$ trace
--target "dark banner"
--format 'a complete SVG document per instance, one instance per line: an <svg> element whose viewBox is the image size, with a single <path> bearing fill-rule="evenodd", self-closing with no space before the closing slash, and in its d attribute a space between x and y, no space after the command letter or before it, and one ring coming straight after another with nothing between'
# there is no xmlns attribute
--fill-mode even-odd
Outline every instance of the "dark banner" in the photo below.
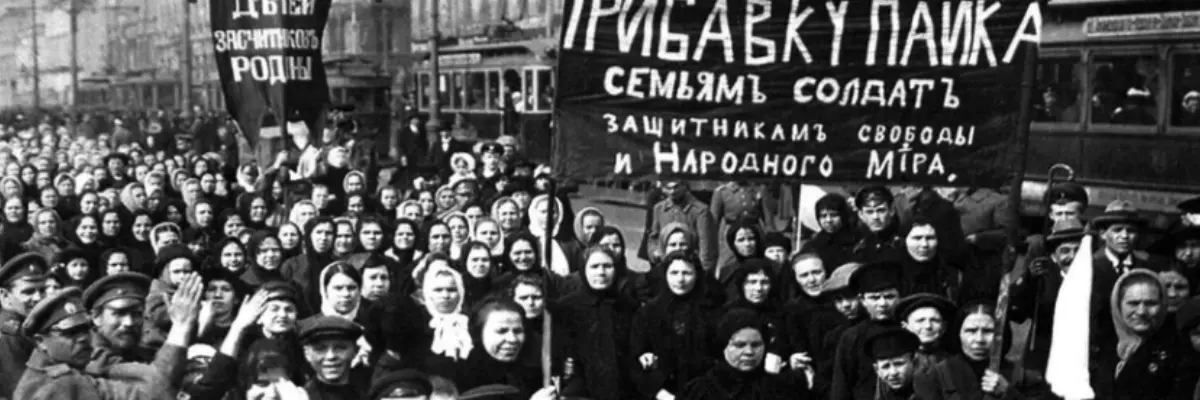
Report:
<svg viewBox="0 0 1200 400"><path fill-rule="evenodd" d="M322 39L332 0L210 0L210 9L214 53L228 110L234 118L251 146L258 146L263 117L269 112L277 116L301 116L313 132L317 131L317 124L329 99L329 91L321 55Z"/></svg>
<svg viewBox="0 0 1200 400"><path fill-rule="evenodd" d="M1011 171L1022 75L1027 47L1040 41L1042 11L1036 1L794 0L566 0L559 60L556 112L555 172L569 178L592 179L668 176L695 179L796 180L998 186Z"/></svg>

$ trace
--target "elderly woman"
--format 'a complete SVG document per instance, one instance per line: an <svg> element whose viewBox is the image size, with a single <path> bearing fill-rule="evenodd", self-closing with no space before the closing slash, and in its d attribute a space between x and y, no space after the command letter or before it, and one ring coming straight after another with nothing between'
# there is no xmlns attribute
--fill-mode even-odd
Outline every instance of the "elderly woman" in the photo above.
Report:
<svg viewBox="0 0 1200 400"><path fill-rule="evenodd" d="M1179 359L1179 349L1176 345L1177 336L1175 330L1164 326L1167 314L1167 291L1155 272L1144 269L1136 269L1119 277L1110 298L1111 316L1117 335L1117 343L1102 343L1093 355L1092 385L1099 399L1166 399L1172 391Z"/></svg>
<svg viewBox="0 0 1200 400"><path fill-rule="evenodd" d="M915 375L914 390L919 398L936 400L973 399L991 398L1004 399L1022 399L1035 388L1028 387L1018 388L1023 382L1013 383L1012 378L1004 375L1001 371L1009 371L1006 365L1002 365L1000 371L990 369L989 365L992 346L1002 333L1002 327L998 327L992 305L981 303L973 303L964 307L958 325L958 338L961 345L960 354L950 356L937 363L930 369ZM1094 386L1097 394L1112 393Z"/></svg>
<svg viewBox="0 0 1200 400"><path fill-rule="evenodd" d="M564 389L564 394L571 396L582 396L597 400L616 400L629 399L634 392L630 374L636 369L634 362L637 355L631 353L630 341L633 318L638 306L634 300L621 295L616 286L615 271L615 256L605 248L594 246L584 252L582 273L585 281L583 289L562 298L552 311L557 330L562 333L567 353L573 355L573 363L577 372L572 376Z"/></svg>
<svg viewBox="0 0 1200 400"><path fill-rule="evenodd" d="M734 310L724 315L717 325L713 343L718 347L711 352L719 356L715 366L706 373L690 381L676 398L690 400L765 400L804 399L808 397L805 383L797 382L788 375L774 375L766 373L764 366L766 356L767 330L761 318L749 310Z"/></svg>

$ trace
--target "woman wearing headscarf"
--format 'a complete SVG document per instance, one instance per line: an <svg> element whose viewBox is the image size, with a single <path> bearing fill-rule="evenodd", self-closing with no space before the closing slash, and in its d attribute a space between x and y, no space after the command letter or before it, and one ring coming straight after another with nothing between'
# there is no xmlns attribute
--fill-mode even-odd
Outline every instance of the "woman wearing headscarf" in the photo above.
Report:
<svg viewBox="0 0 1200 400"><path fill-rule="evenodd" d="M278 238L266 232L261 232L252 236L251 240L247 248L247 265L240 277L250 290L256 290L261 286L272 281L281 281L285 280L280 271L282 261L283 250Z"/></svg>
<svg viewBox="0 0 1200 400"><path fill-rule="evenodd" d="M667 253L660 262L664 275L663 286L653 298L635 314L630 345L632 354L638 357L639 368L634 371L633 379L642 398L661 398L660 394L675 396L680 394L687 383L708 371L713 365L713 360L709 352L715 329L711 321L719 315L719 306L707 293L709 282L698 258L693 254L682 251Z"/></svg>
<svg viewBox="0 0 1200 400"><path fill-rule="evenodd" d="M1144 269L1135 269L1118 278L1110 297L1111 315L1117 335L1117 343L1101 343L1093 356L1094 371L1091 376L1097 399L1135 399L1166 398L1172 391L1179 360L1179 349L1175 330L1164 326L1167 312L1165 295L1166 291L1155 272Z"/></svg>
<svg viewBox="0 0 1200 400"><path fill-rule="evenodd" d="M636 302L621 295L615 284L615 256L605 248L591 247L584 252L584 266L582 271L585 281L582 289L562 298L552 309L557 333L563 335L566 356L573 365L575 372L564 386L563 394L570 396L580 396L598 400L621 400L629 398L635 392L630 375L635 369L635 355L631 354L630 339L634 314L639 307Z"/></svg>
<svg viewBox="0 0 1200 400"><path fill-rule="evenodd" d="M571 273L579 270L579 264L580 244L574 240L562 240L557 237L563 222L563 210L562 203L553 197L542 195L535 198L530 204L527 215L530 222L528 231L537 238L540 251L550 270L560 276L566 276ZM547 234L551 236L550 248L544 248ZM548 219L553 229L550 233L546 233L546 228ZM551 199L555 201L553 214L550 213Z"/></svg>
<svg viewBox="0 0 1200 400"><path fill-rule="evenodd" d="M167 222L171 222L177 225L182 229L189 227L189 221L188 213L189 209L183 201L177 198L172 198L162 203L155 211L153 215L155 221ZM81 195L81 204L85 199Z"/></svg>
<svg viewBox="0 0 1200 400"><path fill-rule="evenodd" d="M784 328L784 313L779 301L777 291L778 282L774 282L771 274L772 262L761 258L753 258L745 261L731 273L726 289L727 302L723 308L728 312L740 309L753 311L762 318L765 330L761 332L766 342L768 355L772 363L787 361L781 357L791 354Z"/></svg>
<svg viewBox="0 0 1200 400"><path fill-rule="evenodd" d="M468 317L464 313L463 306L465 299L461 274L451 268L451 261L442 254L432 256L425 268L417 273L417 278L420 283L419 289L413 296L417 308L406 313L387 313L391 316L404 319L400 321L390 322L385 320L385 326L408 325L415 329L398 349L389 344L389 350L399 351L401 364L439 376L453 376L457 364L467 358L472 351L473 343L470 337Z"/></svg>
<svg viewBox="0 0 1200 400"><path fill-rule="evenodd" d="M90 255L88 259L90 265L98 265L98 257L104 250L103 243L99 241L100 230L99 221L97 217L93 215L80 215L68 223L66 233L66 237L71 246L86 254Z"/></svg>
<svg viewBox="0 0 1200 400"><path fill-rule="evenodd" d="M554 391L553 387L541 388L541 363L539 351L541 343L532 341L530 335L525 334L522 308L509 299L491 299L479 306L471 321L470 332L474 345L469 357L460 365L456 366L454 380L461 393L468 394L474 389L489 385L507 385L517 390L515 394L486 398L500 400L521 400L546 398L546 393Z"/></svg>
<svg viewBox="0 0 1200 400"><path fill-rule="evenodd" d="M813 238L805 242L800 253L814 253L821 259L829 274L835 268L852 260L854 248L859 240L854 228L857 224L853 212L850 208L846 198L838 194L829 193L818 200L814 208L815 217L821 230Z"/></svg>
<svg viewBox="0 0 1200 400"><path fill-rule="evenodd" d="M258 193L245 193L237 197L237 212L241 216L245 226L257 231L265 230L269 229L268 224L268 219L272 211L272 203L268 197Z"/></svg>
<svg viewBox="0 0 1200 400"><path fill-rule="evenodd" d="M423 241L418 223L413 220L402 218L397 221L391 236L391 246L384 253L389 259L394 260L396 269L392 272L394 285L399 282L399 276L411 277L413 268L416 261L424 257L424 251L420 250Z"/></svg>
<svg viewBox="0 0 1200 400"><path fill-rule="evenodd" d="M125 233L126 227L132 225L132 215L129 216L130 219L128 223L122 221L121 212L116 209L109 209L100 214L101 228L101 241L109 246L119 246L123 245L127 236Z"/></svg>
<svg viewBox="0 0 1200 400"><path fill-rule="evenodd" d="M142 183L134 181L127 184L122 188L119 198L119 204L113 208L117 211L121 221L128 225L131 222L133 213L145 209L145 204L147 196L147 192Z"/></svg>
<svg viewBox="0 0 1200 400"><path fill-rule="evenodd" d="M809 398L806 384L797 382L788 374L768 374L763 366L766 356L767 329L759 316L749 310L733 310L722 316L717 325L713 343L717 349L709 350L717 355L716 365L703 375L690 381L676 398L691 400L764 400L805 399Z"/></svg>
<svg viewBox="0 0 1200 400"><path fill-rule="evenodd" d="M913 220L903 225L900 231L903 249L897 259L903 267L903 283L901 292L909 294L922 293L929 293L938 295L954 301L958 300L963 278L961 269L950 264L950 258L942 254L944 248L938 244L940 236L932 221L918 214Z"/></svg>
<svg viewBox="0 0 1200 400"><path fill-rule="evenodd" d="M733 257L729 264L722 266L717 272L717 277L723 284L727 284L732 273L745 261L754 258L764 257L765 247L764 237L758 225L757 221L748 219L741 219L730 224L725 235L726 244L731 251Z"/></svg>
<svg viewBox="0 0 1200 400"><path fill-rule="evenodd" d="M504 253L504 235L498 223L493 219L484 215L476 221L473 228L472 236L475 240L488 245L491 249L493 257L498 261L501 259Z"/></svg>
<svg viewBox="0 0 1200 400"><path fill-rule="evenodd" d="M1027 385L1023 382L1015 382L1008 372L1013 369L1006 362L1001 365L1001 371L996 371L989 368L991 350L994 342L1002 332L995 319L993 306L978 302L963 306L957 325L958 341L961 345L961 350L936 364L931 369L924 373L914 375L913 389L919 398L924 399L940 400L997 398L998 399L1023 399L1027 395L1032 395L1037 388ZM1096 394L1110 393L1097 388ZM1162 398L1152 396L1146 397L1137 396L1136 398Z"/></svg>
<svg viewBox="0 0 1200 400"><path fill-rule="evenodd" d="M463 247L472 240L471 233L471 225L464 212L456 211L447 214L441 218L446 225L450 233L450 242L448 255L453 259L460 258Z"/></svg>
<svg viewBox="0 0 1200 400"><path fill-rule="evenodd" d="M284 221L274 233L279 240L283 250L283 259L286 260L297 256L303 254L304 250L304 240L303 229L298 225L289 221Z"/></svg>
<svg viewBox="0 0 1200 400"><path fill-rule="evenodd" d="M510 197L500 197L492 203L491 216L499 223L501 230L503 236L507 237L518 233L525 230L527 223L522 211L522 207L519 202Z"/></svg>
<svg viewBox="0 0 1200 400"><path fill-rule="evenodd" d="M615 268L614 283L618 291L628 298L642 304L652 298L654 292L646 275L632 270L628 266L625 254L626 245L623 233L619 229L609 226L602 226L595 229L590 238L590 242L586 245L604 247L615 256ZM571 279L577 282L574 286L582 286L582 275L577 272L571 275ZM583 262L579 259L577 265Z"/></svg>
<svg viewBox="0 0 1200 400"><path fill-rule="evenodd" d="M0 225L0 231L3 235L2 243L5 260L15 256L14 251L19 251L21 244L30 239L34 233L34 228L28 221L27 213L28 209L24 202L19 198L5 198L3 202L3 221Z"/></svg>
<svg viewBox="0 0 1200 400"><path fill-rule="evenodd" d="M152 264L154 259L155 251L151 241L151 232L154 223L151 215L147 210L142 210L134 213L130 229L127 230L128 236L125 241L126 247L130 252L131 260L131 268L135 271L144 273L148 272L148 266Z"/></svg>
<svg viewBox="0 0 1200 400"><path fill-rule="evenodd" d="M363 327L364 335L358 340L359 352L353 363L355 366L364 365L374 365L385 349L382 326L382 309L377 305L363 298L361 294L362 278L358 270L347 263L339 261L330 264L321 271L319 284L321 300L319 311L321 315L340 317L354 322Z"/></svg>
<svg viewBox="0 0 1200 400"><path fill-rule="evenodd" d="M34 232L30 239L24 242L22 246L25 251L30 251L39 253L47 260L53 259L54 255L68 247L69 243L62 233L63 224L54 210L48 209L41 209L34 213L31 219L34 225Z"/></svg>
<svg viewBox="0 0 1200 400"><path fill-rule="evenodd" d="M280 272L284 278L292 281L300 288L302 297L310 309L316 309L321 304L319 290L312 284L318 282L320 269L334 261L333 245L336 226L333 220L327 217L319 217L310 221L306 227L305 242L304 240L305 249L304 253L291 258L283 263Z"/></svg>
<svg viewBox="0 0 1200 400"><path fill-rule="evenodd" d="M537 238L527 233L520 233L505 239L505 255L501 262L499 274L496 278L494 283L496 287L508 287L520 276L527 275L540 277L544 283L545 297L546 301L554 301L577 290L580 282L577 280L565 278L551 272L543 266Z"/></svg>
<svg viewBox="0 0 1200 400"><path fill-rule="evenodd" d="M478 302L493 292L495 278L498 274L498 270L491 256L491 250L486 244L479 242L470 242L463 246L460 258L456 260L456 264L463 276L466 299L466 304L468 308L475 306Z"/></svg>

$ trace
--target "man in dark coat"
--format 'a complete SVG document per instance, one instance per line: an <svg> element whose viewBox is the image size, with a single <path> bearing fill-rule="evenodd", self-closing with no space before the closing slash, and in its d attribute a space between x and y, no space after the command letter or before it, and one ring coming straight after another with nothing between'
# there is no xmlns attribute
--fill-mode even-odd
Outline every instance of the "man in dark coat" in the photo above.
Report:
<svg viewBox="0 0 1200 400"><path fill-rule="evenodd" d="M20 327L33 307L44 298L46 275L49 269L45 258L35 253L27 253L13 258L0 267L0 344L0 398L11 398L19 380L25 371L25 364L29 359L36 345L22 333Z"/></svg>
<svg viewBox="0 0 1200 400"><path fill-rule="evenodd" d="M427 160L427 165L437 168L440 177L445 181L452 175L453 171L451 164L452 155L456 153L463 153L472 154L471 146L453 137L451 128L449 124L444 124L439 127L438 133L439 139L433 143L429 149Z"/></svg>
<svg viewBox="0 0 1200 400"><path fill-rule="evenodd" d="M314 372L304 389L310 399L343 400L361 400L370 388L370 369L351 370L351 364L358 351L357 341L363 334L363 328L352 321L342 317L319 315L302 320L299 325L299 338L305 349L305 355Z"/></svg>
<svg viewBox="0 0 1200 400"><path fill-rule="evenodd" d="M875 373L873 362L865 357L866 340L871 334L897 325L892 316L891 309L899 298L903 267L893 262L884 261L867 264L855 271L850 280L850 289L857 293L868 316L867 319L847 329L838 342L835 355L830 400L874 400L878 378Z"/></svg>
<svg viewBox="0 0 1200 400"><path fill-rule="evenodd" d="M1146 223L1129 201L1115 200L1107 206L1105 212L1090 222L1091 231L1098 232L1102 243L1102 248L1093 254L1093 283L1091 301L1092 326L1091 333L1093 343L1103 343L1107 340L1115 340L1116 336L1112 319L1110 297L1117 280L1123 275L1135 269L1143 268L1157 271L1166 266L1165 260L1141 250L1135 250Z"/></svg>
<svg viewBox="0 0 1200 400"><path fill-rule="evenodd" d="M875 373L879 378L876 400L914 400L918 398L913 389L914 368L913 355L918 349L920 345L920 339L914 334L903 328L893 327L876 332L867 338L865 344L866 355L873 364Z"/></svg>
<svg viewBox="0 0 1200 400"><path fill-rule="evenodd" d="M1050 252L1049 257L1039 257L1033 260L1028 268L1024 268L1022 274L1014 274L1015 278L1010 287L1010 319L1015 322L1022 322L1032 319L1024 357L1024 367L1030 371L1045 371L1049 353L1057 297L1065 276L1078 250L1085 233L1082 223L1075 219L1068 219L1056 223L1051 234L1046 237L1045 242Z"/></svg>

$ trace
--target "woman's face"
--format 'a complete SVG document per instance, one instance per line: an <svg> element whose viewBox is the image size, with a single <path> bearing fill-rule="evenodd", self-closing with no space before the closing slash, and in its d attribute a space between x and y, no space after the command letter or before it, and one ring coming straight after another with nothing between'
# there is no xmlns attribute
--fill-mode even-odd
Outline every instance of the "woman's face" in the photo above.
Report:
<svg viewBox="0 0 1200 400"><path fill-rule="evenodd" d="M456 217L454 218L450 218L447 223L451 236L452 243L463 243L470 240L469 231L469 227L466 219Z"/></svg>
<svg viewBox="0 0 1200 400"><path fill-rule="evenodd" d="M826 279L825 272L822 261L818 258L812 257L800 260L794 264L793 269L796 281L807 295L811 297L815 297L821 294L822 287Z"/></svg>
<svg viewBox="0 0 1200 400"><path fill-rule="evenodd" d="M67 263L66 270L67 275L73 280L78 281L84 280L87 276L89 268L88 262L82 258L76 258L71 260Z"/></svg>
<svg viewBox="0 0 1200 400"><path fill-rule="evenodd" d="M364 188L364 184L362 179L359 175L355 174L351 174L346 176L345 189L347 194L357 194L362 192Z"/></svg>
<svg viewBox="0 0 1200 400"><path fill-rule="evenodd" d="M485 350L493 359L505 363L515 362L525 341L525 335L522 316L517 313L506 310L498 310L489 313L481 331L481 341Z"/></svg>
<svg viewBox="0 0 1200 400"><path fill-rule="evenodd" d="M992 317L988 315L980 313L976 313L966 317L962 324L960 331L960 338L963 353L971 359L977 361L987 359L996 334L995 323Z"/></svg>
<svg viewBox="0 0 1200 400"><path fill-rule="evenodd" d="M754 256L758 245L756 236L753 230L749 228L741 228L735 233L734 247L735 251L742 257L750 257Z"/></svg>
<svg viewBox="0 0 1200 400"><path fill-rule="evenodd" d="M20 189L18 185L15 181L10 180L6 180L3 184L2 188L4 196L8 198L16 197L20 194Z"/></svg>
<svg viewBox="0 0 1200 400"><path fill-rule="evenodd" d="M45 236L50 236L57 235L58 229L58 222L54 215L49 212L43 212L38 214L37 213L36 227L39 234Z"/></svg>
<svg viewBox="0 0 1200 400"><path fill-rule="evenodd" d="M242 247L232 243L228 243L221 249L220 258L221 266L232 272L240 272L244 266L245 260L245 255Z"/></svg>
<svg viewBox="0 0 1200 400"><path fill-rule="evenodd" d="M395 207L399 204L399 198L395 189L385 189L380 192L380 202L384 207L386 209L391 209Z"/></svg>
<svg viewBox="0 0 1200 400"><path fill-rule="evenodd" d="M448 273L442 272L428 279L428 287L424 288L425 295L428 300L433 302L434 308L440 313L451 313L457 311L462 295L453 276Z"/></svg>
<svg viewBox="0 0 1200 400"><path fill-rule="evenodd" d="M1138 282L1126 286L1122 291L1122 295L1119 306L1123 322L1134 332L1142 335L1149 334L1154 328L1158 316L1162 311L1159 288L1151 283Z"/></svg>
<svg viewBox="0 0 1200 400"><path fill-rule="evenodd" d="M675 231L668 236L666 243L665 252L663 255L678 251L686 251L690 250L690 245L688 242L686 233L679 231Z"/></svg>
<svg viewBox="0 0 1200 400"><path fill-rule="evenodd" d="M521 229L520 211L517 205L513 202L503 202L497 209L497 219L501 227L506 231L512 231Z"/></svg>
<svg viewBox="0 0 1200 400"><path fill-rule="evenodd" d="M195 206L195 214L196 221L200 226L205 227L211 226L214 218L214 213L211 204L207 203L200 203Z"/></svg>
<svg viewBox="0 0 1200 400"><path fill-rule="evenodd" d="M467 219L472 226L476 225L479 221L485 214L481 206L476 205L469 207L464 211Z"/></svg>
<svg viewBox="0 0 1200 400"><path fill-rule="evenodd" d="M296 249L300 244L300 234L297 228L290 224L286 224L280 228L278 235L283 247L287 249Z"/></svg>
<svg viewBox="0 0 1200 400"><path fill-rule="evenodd" d="M466 261L466 267L467 271L472 277L481 279L487 277L491 271L491 257L490 252L486 249L476 247L467 254Z"/></svg>
<svg viewBox="0 0 1200 400"><path fill-rule="evenodd" d="M623 256L625 252L621 237L616 234L609 234L600 239L597 244L611 252L619 258Z"/></svg>
<svg viewBox="0 0 1200 400"><path fill-rule="evenodd" d="M145 189L140 187L135 187L130 190L130 197L131 197L135 207L140 208L138 209L145 207L147 200L147 195Z"/></svg>
<svg viewBox="0 0 1200 400"><path fill-rule="evenodd" d="M930 225L914 226L906 237L906 246L910 255L915 261L922 262L931 261L936 255L938 240L934 228Z"/></svg>
<svg viewBox="0 0 1200 400"><path fill-rule="evenodd" d="M910 313L905 321L902 322L903 327L909 331L917 335L922 344L931 344L937 342L945 332L945 324L944 319L940 312L934 307L923 307L915 310Z"/></svg>
<svg viewBox="0 0 1200 400"><path fill-rule="evenodd" d="M298 313L295 304L287 300L277 299L268 301L263 312L258 321L265 331L274 334L280 334L290 332L294 329Z"/></svg>
<svg viewBox="0 0 1200 400"><path fill-rule="evenodd" d="M414 221L419 221L423 219L424 215L422 206L418 205L410 204L400 209L399 217L401 218L408 219Z"/></svg>
<svg viewBox="0 0 1200 400"><path fill-rule="evenodd" d="M45 187L50 185L52 181L52 177L50 176L48 172L40 172L36 174L35 183L36 187Z"/></svg>
<svg viewBox="0 0 1200 400"><path fill-rule="evenodd" d="M536 255L532 242L524 240L516 240L512 245L508 252L511 260L515 268L519 271L525 271L535 269Z"/></svg>
<svg viewBox="0 0 1200 400"><path fill-rule="evenodd" d="M59 198L58 193L53 189L47 189L41 191L39 200L42 206L49 208L53 208L57 206Z"/></svg>
<svg viewBox="0 0 1200 400"><path fill-rule="evenodd" d="M327 283L326 292L326 300L332 302L333 308L339 313L345 314L351 312L358 304L360 293L360 286L352 279L347 275L339 273L331 277Z"/></svg>
<svg viewBox="0 0 1200 400"><path fill-rule="evenodd" d="M226 237L233 237L237 236L238 232L242 230L245 226L240 216L235 214L229 216L226 220L223 227L223 232Z"/></svg>
<svg viewBox="0 0 1200 400"><path fill-rule="evenodd" d="M275 270L279 268L282 254L282 249L278 241L267 238L262 241L256 254L255 262L264 269L269 270Z"/></svg>
<svg viewBox="0 0 1200 400"><path fill-rule="evenodd" d="M586 280L589 286L594 290L605 290L612 286L615 276L615 264L613 258L607 254L598 251L592 253L587 260L584 271Z"/></svg>
<svg viewBox="0 0 1200 400"><path fill-rule="evenodd" d="M267 204L265 199L261 198L255 198L251 203L249 212L249 216L251 220L256 222L260 222L264 221L267 217Z"/></svg>
<svg viewBox="0 0 1200 400"><path fill-rule="evenodd" d="M723 351L725 360L729 365L742 372L748 372L756 370L763 362L765 355L765 341L760 331L752 328L743 328L732 335Z"/></svg>
<svg viewBox="0 0 1200 400"><path fill-rule="evenodd" d="M743 292L746 300L753 304L761 304L767 301L767 298L771 288L771 282L766 273L761 271L749 274L743 284Z"/></svg>
<svg viewBox="0 0 1200 400"><path fill-rule="evenodd" d="M682 296L688 294L694 289L697 279L697 274L695 268L686 261L677 259L671 262L666 271L666 281L671 292L678 296Z"/></svg>
<svg viewBox="0 0 1200 400"><path fill-rule="evenodd" d="M83 244L91 244L96 242L99 231L95 218L83 218L76 228L75 233Z"/></svg>
<svg viewBox="0 0 1200 400"><path fill-rule="evenodd" d="M336 224L336 229L337 229L334 240L334 251L338 254L347 254L354 251L354 235L353 228L350 224L342 223Z"/></svg>
<svg viewBox="0 0 1200 400"><path fill-rule="evenodd" d="M363 224L359 234L359 240L365 251L375 251L381 249L383 246L383 228L377 223L369 222Z"/></svg>
<svg viewBox="0 0 1200 400"><path fill-rule="evenodd" d="M105 269L106 276L130 271L130 263L127 254L118 252L112 254L108 259Z"/></svg>
<svg viewBox="0 0 1200 400"><path fill-rule="evenodd" d="M120 234L121 222L118 214L110 212L105 214L104 213L102 224L103 234L109 237L115 237Z"/></svg>
<svg viewBox="0 0 1200 400"><path fill-rule="evenodd" d="M475 235L477 240L494 247L500 242L499 226L495 223L490 221L482 221L477 226Z"/></svg>
<svg viewBox="0 0 1200 400"><path fill-rule="evenodd" d="M186 198L197 199L201 194L201 189L199 183L196 181L191 181L186 183L185 184L184 191Z"/></svg>
<svg viewBox="0 0 1200 400"><path fill-rule="evenodd" d="M200 186L202 191L206 193L211 193L215 191L216 185L216 181L215 177L211 174L206 174L201 177L200 182Z"/></svg>
<svg viewBox="0 0 1200 400"><path fill-rule="evenodd" d="M167 206L167 220L178 224L183 221L184 217L182 210L175 206Z"/></svg>
<svg viewBox="0 0 1200 400"><path fill-rule="evenodd" d="M545 305L543 290L537 286L522 283L516 286L513 290L513 300L521 306L525 313L525 317L531 319L540 317L544 311Z"/></svg>
<svg viewBox="0 0 1200 400"><path fill-rule="evenodd" d="M449 254L449 252L451 241L451 236L449 228L443 224L434 224L429 231L429 246L428 250L431 252L439 252Z"/></svg>
<svg viewBox="0 0 1200 400"><path fill-rule="evenodd" d="M140 215L136 217L132 227L132 232L136 239L143 240L143 241L148 239L148 234L152 227L152 220L150 216L146 215Z"/></svg>
<svg viewBox="0 0 1200 400"><path fill-rule="evenodd" d="M1190 285L1188 279L1176 271L1166 271L1159 273L1159 278L1163 285L1166 292L1165 294L1167 311L1172 313L1177 311L1190 297Z"/></svg>
<svg viewBox="0 0 1200 400"><path fill-rule="evenodd" d="M363 268L363 279L362 296L369 300L375 301L384 298L390 290L390 274L387 267Z"/></svg>
<svg viewBox="0 0 1200 400"><path fill-rule="evenodd" d="M11 223L18 223L25 222L26 206L21 198L11 198L4 202L4 212L6 220Z"/></svg>
<svg viewBox="0 0 1200 400"><path fill-rule="evenodd" d="M416 241L416 233L412 225L408 224L398 224L393 236L394 246L399 249L404 250L408 250L414 248Z"/></svg>
<svg viewBox="0 0 1200 400"><path fill-rule="evenodd" d="M23 168L21 171L21 181L27 183L34 183L36 179L36 170L32 168Z"/></svg>
<svg viewBox="0 0 1200 400"><path fill-rule="evenodd" d="M184 259L175 259L170 262L164 270L165 277L167 281L175 285L182 283L186 278L194 273L194 269L190 260Z"/></svg>
<svg viewBox="0 0 1200 400"><path fill-rule="evenodd" d="M453 208L456 204L453 191L449 190L439 190L437 194L437 203L439 206L438 210L447 210Z"/></svg>
<svg viewBox="0 0 1200 400"><path fill-rule="evenodd" d="M235 291L233 285L229 282L222 280L212 280L205 286L204 299L211 303L215 314L220 315L228 315L234 311L235 295Z"/></svg>
<svg viewBox="0 0 1200 400"><path fill-rule="evenodd" d="M71 179L60 179L56 185L57 191L60 196L70 196L75 194L74 183Z"/></svg>
<svg viewBox="0 0 1200 400"><path fill-rule="evenodd" d="M315 206L304 204L297 207L297 215L298 221L294 221L297 225L301 226L305 226L316 214L316 210Z"/></svg>
<svg viewBox="0 0 1200 400"><path fill-rule="evenodd" d="M419 194L418 198L418 202L422 209L422 216L426 216L431 215L437 210L437 204L434 199L434 194L428 191L424 191ZM417 218L413 220L418 220L421 218Z"/></svg>
<svg viewBox="0 0 1200 400"><path fill-rule="evenodd" d="M309 238L313 248L315 250L319 253L325 253L333 250L334 241L336 233L334 223L324 222L315 225L312 230Z"/></svg>

